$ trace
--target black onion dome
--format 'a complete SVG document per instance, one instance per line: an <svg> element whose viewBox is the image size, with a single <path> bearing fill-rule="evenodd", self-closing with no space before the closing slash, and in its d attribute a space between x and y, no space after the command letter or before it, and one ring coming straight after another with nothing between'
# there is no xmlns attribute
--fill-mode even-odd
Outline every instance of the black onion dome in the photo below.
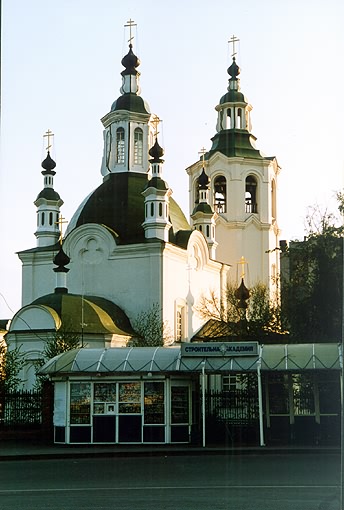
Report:
<svg viewBox="0 0 344 510"><path fill-rule="evenodd" d="M56 272L67 272L70 270L64 267L71 262L69 257L64 251L61 244L59 251L54 258L53 263L59 267L54 268L55 273Z"/></svg>
<svg viewBox="0 0 344 510"><path fill-rule="evenodd" d="M245 301L249 299L250 295L250 293L246 286L245 286L243 278L242 278L240 286L236 290L234 294L235 296L239 301L238 307L241 308L247 308L248 305Z"/></svg>
<svg viewBox="0 0 344 510"><path fill-rule="evenodd" d="M235 58L233 58L233 61L231 65L228 69L227 72L231 77L233 79L237 79L237 78L240 73L240 69L238 65L236 63Z"/></svg>
<svg viewBox="0 0 344 510"><path fill-rule="evenodd" d="M53 201L58 201L61 199L59 194L52 188L44 188L37 196L36 200L43 198L46 200Z"/></svg>
<svg viewBox="0 0 344 510"><path fill-rule="evenodd" d="M47 156L40 165L46 170L41 173L44 175L48 173L55 175L56 171L55 173L53 170L56 166L56 162L51 158L50 153L48 150Z"/></svg>
<svg viewBox="0 0 344 510"><path fill-rule="evenodd" d="M204 167L203 166L202 172L198 179L198 184L200 189L207 189L209 184L209 178L204 169Z"/></svg>
<svg viewBox="0 0 344 510"><path fill-rule="evenodd" d="M239 102L247 104L246 98L242 92L235 90L229 90L225 95L221 97L220 102L220 104L223 104L231 102Z"/></svg>
<svg viewBox="0 0 344 510"><path fill-rule="evenodd" d="M195 207L192 214L194 215L195 213L200 212L206 214L208 214L213 215L213 211L210 205L211 204L209 204L205 202L199 202Z"/></svg>
<svg viewBox="0 0 344 510"><path fill-rule="evenodd" d="M149 155L153 158L149 161L152 163L154 162L159 163L164 161L160 158L163 156L164 152L164 151L156 139L154 144L149 151Z"/></svg>
<svg viewBox="0 0 344 510"><path fill-rule="evenodd" d="M140 65L140 61L137 56L133 53L132 49L132 45L130 43L129 47L129 51L128 54L124 56L121 62L122 64L125 68L121 73L122 76L129 75L137 75L138 73L139 72L135 69Z"/></svg>
<svg viewBox="0 0 344 510"><path fill-rule="evenodd" d="M142 97L134 93L127 93L122 95L115 101L113 103L111 107L111 111L127 110L126 111L148 114L150 113L150 109L146 101L144 101Z"/></svg>

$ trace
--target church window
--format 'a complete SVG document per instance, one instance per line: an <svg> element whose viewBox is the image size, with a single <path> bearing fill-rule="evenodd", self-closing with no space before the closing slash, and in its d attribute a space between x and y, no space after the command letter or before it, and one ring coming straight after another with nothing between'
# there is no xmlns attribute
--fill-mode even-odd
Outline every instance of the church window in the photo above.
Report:
<svg viewBox="0 0 344 510"><path fill-rule="evenodd" d="M181 341L185 338L186 334L185 330L186 324L186 305L185 300L181 299L177 299L175 303L175 337L176 341Z"/></svg>
<svg viewBox="0 0 344 510"><path fill-rule="evenodd" d="M160 201L159 206L159 216L162 217L162 204Z"/></svg>
<svg viewBox="0 0 344 510"><path fill-rule="evenodd" d="M216 177L214 181L214 207L216 212L219 213L225 213L227 209L226 204L226 179L223 175Z"/></svg>
<svg viewBox="0 0 344 510"><path fill-rule="evenodd" d="M257 213L257 180L251 175L246 178L245 185L245 212L248 213Z"/></svg>
<svg viewBox="0 0 344 510"><path fill-rule="evenodd" d="M44 225L45 221L45 214L46 213L42 212L41 219L41 224Z"/></svg>
<svg viewBox="0 0 344 510"><path fill-rule="evenodd" d="M275 220L276 220L276 184L274 180L273 180L271 184L271 207L272 219Z"/></svg>
<svg viewBox="0 0 344 510"><path fill-rule="evenodd" d="M49 214L49 225L52 226L53 224L53 214L51 211Z"/></svg>
<svg viewBox="0 0 344 510"><path fill-rule="evenodd" d="M208 237L209 239L210 234L210 230L209 225L206 225L206 237Z"/></svg>
<svg viewBox="0 0 344 510"><path fill-rule="evenodd" d="M176 319L176 339L177 341L181 341L182 339L182 313L181 309L179 309L177 310Z"/></svg>
<svg viewBox="0 0 344 510"><path fill-rule="evenodd" d="M194 203L197 204L199 203L199 186L198 179L196 179L195 184L194 192L194 196L195 198Z"/></svg>
<svg viewBox="0 0 344 510"><path fill-rule="evenodd" d="M199 226L199 231L202 232L202 225Z"/></svg>
<svg viewBox="0 0 344 510"><path fill-rule="evenodd" d="M151 216L154 216L154 203L151 203Z"/></svg>
<svg viewBox="0 0 344 510"><path fill-rule="evenodd" d="M116 134L116 161L119 165L124 163L125 149L125 141L124 134L125 136L124 128L121 127L117 129Z"/></svg>
<svg viewBox="0 0 344 510"><path fill-rule="evenodd" d="M136 128L134 132L134 164L141 165L143 164L143 132L141 128Z"/></svg>
<svg viewBox="0 0 344 510"><path fill-rule="evenodd" d="M148 216L148 204L146 204L145 209L145 215L147 219Z"/></svg>

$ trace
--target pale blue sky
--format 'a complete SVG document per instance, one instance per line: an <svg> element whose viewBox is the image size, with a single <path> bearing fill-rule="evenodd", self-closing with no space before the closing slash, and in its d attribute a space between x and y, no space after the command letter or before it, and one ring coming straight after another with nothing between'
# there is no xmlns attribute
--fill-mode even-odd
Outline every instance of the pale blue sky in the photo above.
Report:
<svg viewBox="0 0 344 510"><path fill-rule="evenodd" d="M344 73L343 69L344 39L343 33L344 3L340 0L260 0L235 1L221 0L128 1L108 0L3 0L2 45L1 205L0 216L2 238L0 291L15 312L21 305L21 264L14 252L35 246L36 210L33 202L43 186L40 164L45 154L42 135L49 127L55 134L53 156L57 163L55 187L65 202L61 212L68 220L84 197L101 183L102 129L100 118L108 112L112 103L120 94L122 58L127 51L128 36L123 26L130 17L139 25L134 31L134 51L140 58L142 96L147 100L152 111L163 120L160 141L166 151L164 175L174 192L174 196L188 216L188 184L185 168L195 161L202 146L211 148L210 138L215 134L216 114L214 108L226 90L231 51L227 42L234 33L239 39L237 61L241 69L241 88L253 107L252 122L258 148L268 156L275 155L282 169L279 181L279 222L283 239L302 238L307 206L317 203L335 210L333 194L343 187L344 159L343 155ZM11 312L0 295L0 318L11 317Z"/></svg>

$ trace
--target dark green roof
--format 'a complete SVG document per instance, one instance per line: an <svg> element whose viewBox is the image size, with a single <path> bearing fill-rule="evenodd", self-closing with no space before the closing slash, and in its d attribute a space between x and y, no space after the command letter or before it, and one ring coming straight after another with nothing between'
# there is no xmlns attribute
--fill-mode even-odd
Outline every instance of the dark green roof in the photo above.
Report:
<svg viewBox="0 0 344 510"><path fill-rule="evenodd" d="M119 244L130 244L144 242L145 240L144 230L141 224L145 221L144 212L144 198L142 193L147 185L147 174L124 172L108 174L101 185L90 195L81 209L77 211L77 217L74 217L72 221L76 227L89 223L95 223L104 225L116 234L116 242ZM171 197L169 203L171 228L169 232L169 242L176 244L176 233L180 230L190 230L190 226L187 221L184 214L176 202Z"/></svg>
<svg viewBox="0 0 344 510"><path fill-rule="evenodd" d="M208 203L202 202L203 203L198 203L195 207L193 211L193 215L194 214L197 212L201 212L205 214L213 214L212 208L211 207Z"/></svg>
<svg viewBox="0 0 344 510"><path fill-rule="evenodd" d="M36 199L37 201L39 198L43 198L47 200L56 201L60 200L60 195L52 188L44 188L38 195Z"/></svg>
<svg viewBox="0 0 344 510"><path fill-rule="evenodd" d="M55 311L61 321L61 327L73 333L81 331L81 318L83 318L84 326L83 330L85 333L100 334L110 333L114 334L133 335L134 333L128 318L122 309L107 299L95 296L84 296L73 294L56 292L41 297L35 300L31 305L39 305L47 307Z"/></svg>
<svg viewBox="0 0 344 510"><path fill-rule="evenodd" d="M146 114L150 114L149 108L147 104L142 97L136 94L132 93L128 93L121 96L112 104L111 111L115 111L124 110L132 112L142 113Z"/></svg>
<svg viewBox="0 0 344 510"><path fill-rule="evenodd" d="M256 139L252 134L245 130L235 129L226 129L228 130L223 130L217 133L212 139L213 144L210 150L204 157L208 160L215 152L220 152L229 157L244 157L258 159L264 159L261 153L252 144L252 140L254 143Z"/></svg>
<svg viewBox="0 0 344 510"><path fill-rule="evenodd" d="M152 187L158 190L168 190L168 186L166 182L162 179L159 177L154 177L147 183L146 188Z"/></svg>
<svg viewBox="0 0 344 510"><path fill-rule="evenodd" d="M223 104L231 102L238 102L247 104L244 94L236 90L229 90L225 95L221 97L220 102L220 104Z"/></svg>

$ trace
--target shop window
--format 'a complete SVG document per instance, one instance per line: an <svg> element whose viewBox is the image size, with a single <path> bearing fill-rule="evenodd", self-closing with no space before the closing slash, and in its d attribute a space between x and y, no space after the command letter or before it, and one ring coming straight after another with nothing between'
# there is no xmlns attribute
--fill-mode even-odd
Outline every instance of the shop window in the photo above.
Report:
<svg viewBox="0 0 344 510"><path fill-rule="evenodd" d="M224 213L227 211L226 200L226 179L223 175L216 177L214 181L214 207L216 212L219 213Z"/></svg>
<svg viewBox="0 0 344 510"><path fill-rule="evenodd" d="M249 176L246 178L245 185L245 212L248 213L256 213L258 212L257 201L257 182L254 176Z"/></svg>
<svg viewBox="0 0 344 510"><path fill-rule="evenodd" d="M70 388L70 423L79 425L90 424L90 415L91 393L91 383L71 383Z"/></svg>
<svg viewBox="0 0 344 510"><path fill-rule="evenodd" d="M116 397L116 383L95 383L94 386L93 411L94 414L114 414L116 409L115 405L117 400Z"/></svg>
<svg viewBox="0 0 344 510"><path fill-rule="evenodd" d="M125 133L124 128L121 127L117 129L116 134L116 163L119 164L124 164L125 158Z"/></svg>
<svg viewBox="0 0 344 510"><path fill-rule="evenodd" d="M142 165L143 163L143 132L141 128L136 128L134 132L134 164L138 165Z"/></svg>
<svg viewBox="0 0 344 510"><path fill-rule="evenodd" d="M189 424L189 390L188 386L171 386L171 424Z"/></svg>
<svg viewBox="0 0 344 510"><path fill-rule="evenodd" d="M121 414L137 414L141 413L141 386L140 382L128 382L126 383L119 383L119 397L118 412Z"/></svg>
<svg viewBox="0 0 344 510"><path fill-rule="evenodd" d="M313 375L307 374L293 374L291 375L293 394L294 411L294 415L309 415L314 414L315 410L314 405L314 392Z"/></svg>
<svg viewBox="0 0 344 510"><path fill-rule="evenodd" d="M144 424L165 424L165 410L164 403L165 399L164 392L164 382L144 382Z"/></svg>

